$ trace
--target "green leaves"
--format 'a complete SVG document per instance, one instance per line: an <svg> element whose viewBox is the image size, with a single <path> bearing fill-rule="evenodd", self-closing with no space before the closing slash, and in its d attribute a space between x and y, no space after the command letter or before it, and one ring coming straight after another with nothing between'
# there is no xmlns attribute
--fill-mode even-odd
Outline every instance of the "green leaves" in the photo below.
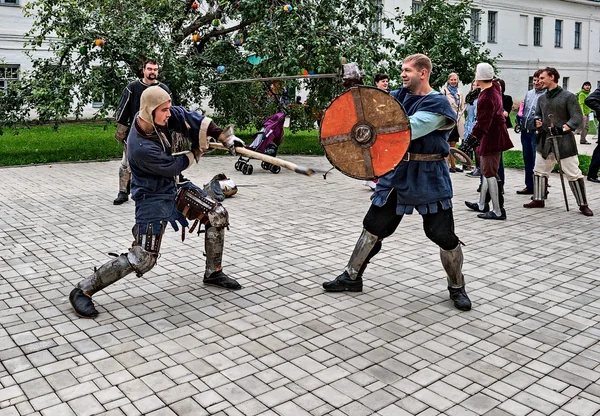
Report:
<svg viewBox="0 0 600 416"><path fill-rule="evenodd" d="M34 49L50 47L53 57L35 59L33 70L8 88L0 101L0 126L24 122L32 109L44 120L58 123L70 115L80 116L85 106L104 97L104 106L98 110L97 117L112 115L121 91L129 81L141 76L142 61L150 57L160 61L159 79L171 87L177 104L214 110L216 119L242 127L258 127L265 117L282 109L280 102L282 91L287 88L289 102L294 102L296 91L305 90L307 106L287 107L294 130L312 128L321 111L343 88L338 80L301 80L267 84L217 84L218 80L301 74L304 70L316 73L334 73L340 71L340 58L357 63L366 72L365 83L371 83L375 72L387 71L393 81L399 79L400 63L405 55L417 52L429 54L434 63L433 85L441 85L449 72L456 71L465 82L471 78L475 64L482 60L490 61L489 52L470 42L467 21L470 16L470 1L453 4L432 0L422 0L423 11L415 15L400 13L390 16L383 13L382 4L379 0L291 0L292 11L284 11L285 2L258 0L224 0L198 1L199 8L193 9L189 0L40 0L25 4L24 11L36 20L28 36L27 46ZM390 28L402 41L383 35L374 29L379 27ZM253 55L264 59L251 64L247 58ZM104 46L95 46L96 38L104 41ZM217 66L225 66L225 71L217 73ZM220 26L213 25L214 19L220 19Z"/></svg>

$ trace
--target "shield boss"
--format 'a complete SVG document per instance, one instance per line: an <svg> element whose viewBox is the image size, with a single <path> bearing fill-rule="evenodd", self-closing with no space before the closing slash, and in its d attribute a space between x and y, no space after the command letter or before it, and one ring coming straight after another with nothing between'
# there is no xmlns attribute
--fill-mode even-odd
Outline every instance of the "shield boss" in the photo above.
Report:
<svg viewBox="0 0 600 416"><path fill-rule="evenodd" d="M322 118L320 130L320 142L328 159L334 167L346 175L354 178L367 180L377 178L390 172L400 163L410 144L411 133L409 120L401 104L386 92L374 87L358 86L349 89L334 99L327 107Z"/></svg>

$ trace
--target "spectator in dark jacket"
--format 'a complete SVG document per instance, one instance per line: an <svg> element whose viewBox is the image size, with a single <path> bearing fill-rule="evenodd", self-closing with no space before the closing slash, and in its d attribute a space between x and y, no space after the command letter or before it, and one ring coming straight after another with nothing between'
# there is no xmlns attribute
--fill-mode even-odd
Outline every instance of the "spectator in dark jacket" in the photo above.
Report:
<svg viewBox="0 0 600 416"><path fill-rule="evenodd" d="M591 181L596 183L600 183L600 179L598 179L598 174L600 167L600 139L593 153L589 168L587 177L588 181ZM600 115L600 88L597 88L594 92L589 95L584 101L586 106L596 113L596 116Z"/></svg>
<svg viewBox="0 0 600 416"><path fill-rule="evenodd" d="M513 147L509 137L503 113L501 85L494 80L494 71L491 65L487 63L481 63L477 65L475 80L481 91L478 98L476 123L470 135L465 141L479 141L480 143L475 152L480 156L481 170L484 178L480 192L480 202L464 202L469 208L482 213L477 216L484 219L506 220L506 214L503 207L502 184L498 184L497 178L502 152ZM493 205L493 210L490 210L489 204L485 201L488 191Z"/></svg>

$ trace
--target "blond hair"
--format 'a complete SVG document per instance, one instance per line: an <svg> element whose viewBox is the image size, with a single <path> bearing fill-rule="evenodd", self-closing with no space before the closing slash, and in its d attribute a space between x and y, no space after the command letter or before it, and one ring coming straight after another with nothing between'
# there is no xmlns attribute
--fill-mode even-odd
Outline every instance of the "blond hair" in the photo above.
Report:
<svg viewBox="0 0 600 416"><path fill-rule="evenodd" d="M453 72L454 73L450 73L448 76L447 81L451 80L449 79L452 78L454 76L456 76L459 81L460 79L457 73Z"/></svg>
<svg viewBox="0 0 600 416"><path fill-rule="evenodd" d="M423 54L414 54L406 57L403 61L403 63L407 63L411 62L419 70L426 69L430 75L432 71L432 63L429 57Z"/></svg>

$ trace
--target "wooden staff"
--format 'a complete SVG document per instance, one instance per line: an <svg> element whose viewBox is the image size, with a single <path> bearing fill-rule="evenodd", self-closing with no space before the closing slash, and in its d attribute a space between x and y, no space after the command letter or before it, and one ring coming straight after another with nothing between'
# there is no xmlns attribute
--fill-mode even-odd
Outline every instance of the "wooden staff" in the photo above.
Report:
<svg viewBox="0 0 600 416"><path fill-rule="evenodd" d="M252 158L260 160L269 163L273 165L279 166L298 173L311 176L318 171L311 168L304 167L282 159L270 156L241 147L236 147L236 153ZM210 148L222 150L229 150L223 144L211 142L209 145Z"/></svg>

